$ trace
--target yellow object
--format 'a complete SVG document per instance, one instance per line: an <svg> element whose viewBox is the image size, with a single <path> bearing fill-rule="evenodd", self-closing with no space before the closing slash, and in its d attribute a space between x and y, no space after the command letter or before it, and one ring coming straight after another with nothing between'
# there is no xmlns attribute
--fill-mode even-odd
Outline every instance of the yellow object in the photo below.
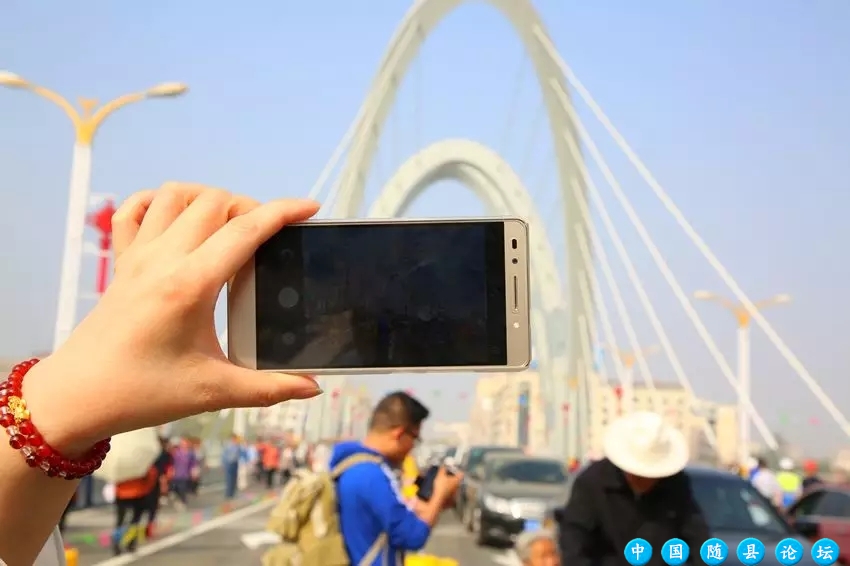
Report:
<svg viewBox="0 0 850 566"><path fill-rule="evenodd" d="M30 418L30 414L27 407L26 401L23 399L12 395L8 400L7 404L17 423L19 423Z"/></svg>
<svg viewBox="0 0 850 566"><path fill-rule="evenodd" d="M189 89L182 83L165 83L155 86L144 91L121 96L97 108L97 101L92 99L80 99L80 112L67 100L56 92L28 81L21 77L10 73L0 73L0 86L27 90L53 103L62 109L73 123L76 144L86 147L90 147L98 129L107 118L116 111L128 105L150 98L176 97L185 93Z"/></svg>
<svg viewBox="0 0 850 566"><path fill-rule="evenodd" d="M459 562L452 558L443 558L432 555L422 554L416 554L412 555L408 555L405 559L404 566L459 566Z"/></svg>
<svg viewBox="0 0 850 566"><path fill-rule="evenodd" d="M405 498L414 498L418 492L418 488L415 482L419 474L419 470L414 458L408 454L402 465L402 477L403 481L402 494Z"/></svg>
<svg viewBox="0 0 850 566"><path fill-rule="evenodd" d="M75 548L65 548L65 556L66 566L78 566L79 560L79 551Z"/></svg>

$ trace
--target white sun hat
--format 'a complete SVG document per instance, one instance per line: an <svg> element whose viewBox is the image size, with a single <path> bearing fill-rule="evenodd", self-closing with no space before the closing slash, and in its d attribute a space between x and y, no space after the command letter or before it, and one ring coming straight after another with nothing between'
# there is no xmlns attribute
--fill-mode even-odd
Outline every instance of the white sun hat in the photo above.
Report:
<svg viewBox="0 0 850 566"><path fill-rule="evenodd" d="M689 459L689 451L687 442L682 432L665 422L661 415L651 412L634 412L619 418L610 424L605 435L603 449L606 457L622 471L646 478L662 478L672 476L684 469Z"/></svg>

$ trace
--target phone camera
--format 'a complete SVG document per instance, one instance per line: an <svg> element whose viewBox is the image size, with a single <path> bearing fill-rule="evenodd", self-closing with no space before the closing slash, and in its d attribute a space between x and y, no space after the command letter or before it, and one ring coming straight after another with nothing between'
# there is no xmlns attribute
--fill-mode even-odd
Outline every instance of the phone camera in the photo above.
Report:
<svg viewBox="0 0 850 566"><path fill-rule="evenodd" d="M516 239L512 239L511 244L513 250L514 248L514 250L518 249L518 240Z"/></svg>
<svg viewBox="0 0 850 566"><path fill-rule="evenodd" d="M516 265L518 263L518 259L517 258L513 258L512 260L512 264Z"/></svg>
<svg viewBox="0 0 850 566"><path fill-rule="evenodd" d="M278 301L281 306L286 309L290 309L294 307L298 304L300 297L298 292L292 287L285 287L278 293Z"/></svg>

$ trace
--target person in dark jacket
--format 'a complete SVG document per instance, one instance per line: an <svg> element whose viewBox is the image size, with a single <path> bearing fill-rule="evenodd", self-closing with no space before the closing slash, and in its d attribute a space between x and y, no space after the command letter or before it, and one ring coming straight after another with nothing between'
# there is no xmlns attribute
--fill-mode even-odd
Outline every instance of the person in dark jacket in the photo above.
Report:
<svg viewBox="0 0 850 566"><path fill-rule="evenodd" d="M646 566L661 566L665 564L660 552L664 543L673 538L683 539L691 548L687 564L700 565L699 548L710 537L707 524L691 493L690 481L683 471L688 461L689 453L685 437L681 432L665 423L661 415L649 412L636 412L620 418L610 425L604 440L605 458L591 464L575 478L568 503L558 516L561 557L562 563L571 566L627 566L624 551L628 543L635 538L645 539L653 547L652 557Z"/></svg>

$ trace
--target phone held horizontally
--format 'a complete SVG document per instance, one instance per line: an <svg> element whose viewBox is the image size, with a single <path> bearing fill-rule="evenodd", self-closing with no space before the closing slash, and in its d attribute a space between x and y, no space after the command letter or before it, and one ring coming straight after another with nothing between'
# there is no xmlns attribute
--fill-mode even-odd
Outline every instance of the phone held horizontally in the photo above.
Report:
<svg viewBox="0 0 850 566"><path fill-rule="evenodd" d="M228 353L232 362L258 370L318 374L341 374L434 371L506 371L526 369L531 359L528 225L515 217L479 219L413 220L406 219L320 220L287 226L260 247L253 260L244 266L228 286Z"/></svg>

